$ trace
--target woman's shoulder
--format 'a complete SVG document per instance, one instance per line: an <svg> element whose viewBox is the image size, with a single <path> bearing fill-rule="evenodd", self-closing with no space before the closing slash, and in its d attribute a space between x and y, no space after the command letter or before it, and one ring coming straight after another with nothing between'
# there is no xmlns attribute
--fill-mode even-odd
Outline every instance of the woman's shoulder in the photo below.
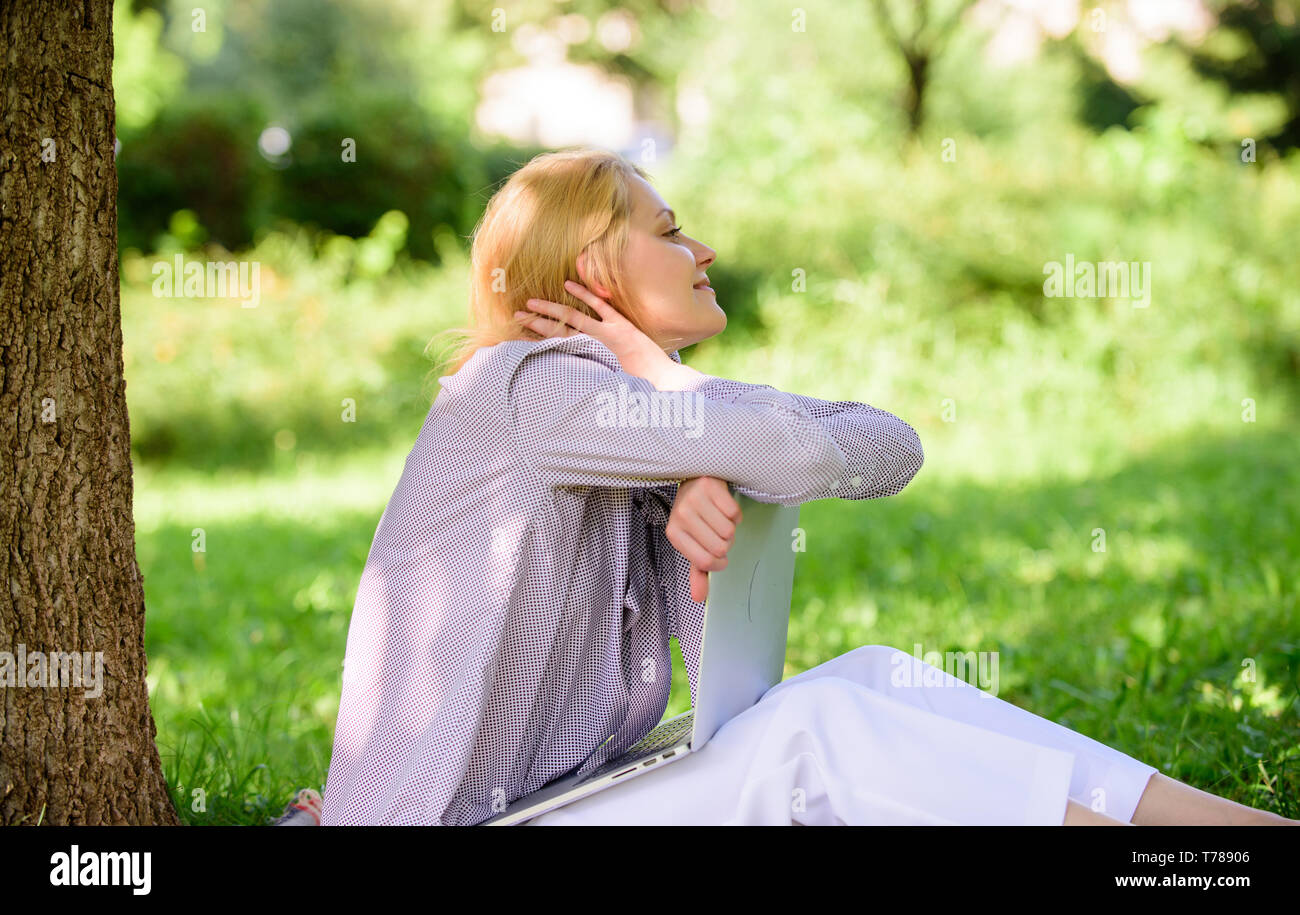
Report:
<svg viewBox="0 0 1300 915"><path fill-rule="evenodd" d="M604 375L622 370L617 358L608 347L586 333L571 336L531 340L513 340L480 349L455 376L445 380L444 387L460 397L469 394L514 404L522 400L549 399L562 392L586 388Z"/></svg>
<svg viewBox="0 0 1300 915"><path fill-rule="evenodd" d="M580 360L593 361L615 370L619 368L617 357L604 344L587 334L575 334L570 336L530 340L510 340L478 349L456 373L438 378L442 389L465 393L471 391L505 390L518 380L520 374L541 377L581 365Z"/></svg>
<svg viewBox="0 0 1300 915"><path fill-rule="evenodd" d="M529 340L508 341L498 346L502 348L502 361L512 372L545 370L565 365L580 365L580 360L590 360L615 370L619 368L617 357L607 346L588 334L578 333L565 337L556 337L533 341Z"/></svg>

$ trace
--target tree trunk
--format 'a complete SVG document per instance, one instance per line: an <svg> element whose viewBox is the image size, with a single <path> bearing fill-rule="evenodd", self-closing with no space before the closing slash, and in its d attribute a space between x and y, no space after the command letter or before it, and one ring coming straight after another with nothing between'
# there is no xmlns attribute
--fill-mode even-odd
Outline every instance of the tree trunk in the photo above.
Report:
<svg viewBox="0 0 1300 915"><path fill-rule="evenodd" d="M913 136L919 135L923 119L924 100L928 77L929 59L928 55L923 53L915 54L910 53L905 55L909 78L905 106L908 117L909 130Z"/></svg>
<svg viewBox="0 0 1300 915"><path fill-rule="evenodd" d="M119 311L111 0L4 0L0 5L0 67L4 74L0 154L0 412L3 416L0 469L0 782L0 824L177 824L177 818L163 778L145 681L143 588L134 548L133 491Z"/></svg>

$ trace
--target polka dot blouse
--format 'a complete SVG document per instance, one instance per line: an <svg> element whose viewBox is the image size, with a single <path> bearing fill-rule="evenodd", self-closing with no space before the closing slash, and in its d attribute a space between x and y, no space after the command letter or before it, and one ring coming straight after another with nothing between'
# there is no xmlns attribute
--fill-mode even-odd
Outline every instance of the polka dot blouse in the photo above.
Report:
<svg viewBox="0 0 1300 915"><path fill-rule="evenodd" d="M322 825L471 825L564 774L589 771L622 753L661 721L671 686L670 635L679 638L694 705L704 606L689 597L689 565L663 533L679 481L708 474L759 501L797 504L821 498L872 499L896 494L916 475L924 459L916 431L892 414L858 402L831 402L706 375L684 392L658 392L648 381L623 372L613 352L587 334L482 347L456 374L445 377L381 518L361 577L346 644L341 699L324 798Z"/></svg>

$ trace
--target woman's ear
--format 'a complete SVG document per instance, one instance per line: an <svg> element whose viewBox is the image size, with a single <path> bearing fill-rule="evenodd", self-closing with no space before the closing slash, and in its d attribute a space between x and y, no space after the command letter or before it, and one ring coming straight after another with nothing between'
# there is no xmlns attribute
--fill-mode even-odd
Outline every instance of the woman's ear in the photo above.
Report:
<svg viewBox="0 0 1300 915"><path fill-rule="evenodd" d="M593 281L589 272L589 263L585 249L578 255L576 264L581 283L598 296L608 301L612 295L611 291L603 285Z"/></svg>

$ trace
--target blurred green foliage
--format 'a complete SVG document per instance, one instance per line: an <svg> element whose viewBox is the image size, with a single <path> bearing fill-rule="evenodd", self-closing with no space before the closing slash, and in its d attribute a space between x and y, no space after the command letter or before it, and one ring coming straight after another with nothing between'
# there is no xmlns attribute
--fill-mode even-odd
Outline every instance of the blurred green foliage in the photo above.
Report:
<svg viewBox="0 0 1300 915"><path fill-rule="evenodd" d="M386 96L372 98L359 94L311 113L292 129L293 146L285 166L278 174L276 213L293 222L357 238L370 232L379 216L391 210L403 211L409 220L409 253L415 258L435 260L434 232L442 227L472 227L482 209L473 192L488 177L480 162L452 137L439 135L428 120L414 116L410 102ZM355 167L339 165L347 143L355 144Z"/></svg>
<svg viewBox="0 0 1300 915"><path fill-rule="evenodd" d="M1233 0L1209 0L1208 5L1217 21L1215 40L1207 42L1205 47L1182 45L1197 73L1227 87L1233 94L1271 96L1279 102L1285 113L1281 124L1262 139L1279 151L1300 147L1300 0L1269 0L1265 2L1237 2Z"/></svg>
<svg viewBox="0 0 1300 915"><path fill-rule="evenodd" d="M187 97L162 111L148 126L121 134L122 150L117 159L119 178L119 247L152 250L158 243L158 236L179 208L190 212L212 240L234 251L251 243L254 231L269 218L274 174L257 157L257 143L267 115L261 104L245 97L214 94L194 98Z"/></svg>

